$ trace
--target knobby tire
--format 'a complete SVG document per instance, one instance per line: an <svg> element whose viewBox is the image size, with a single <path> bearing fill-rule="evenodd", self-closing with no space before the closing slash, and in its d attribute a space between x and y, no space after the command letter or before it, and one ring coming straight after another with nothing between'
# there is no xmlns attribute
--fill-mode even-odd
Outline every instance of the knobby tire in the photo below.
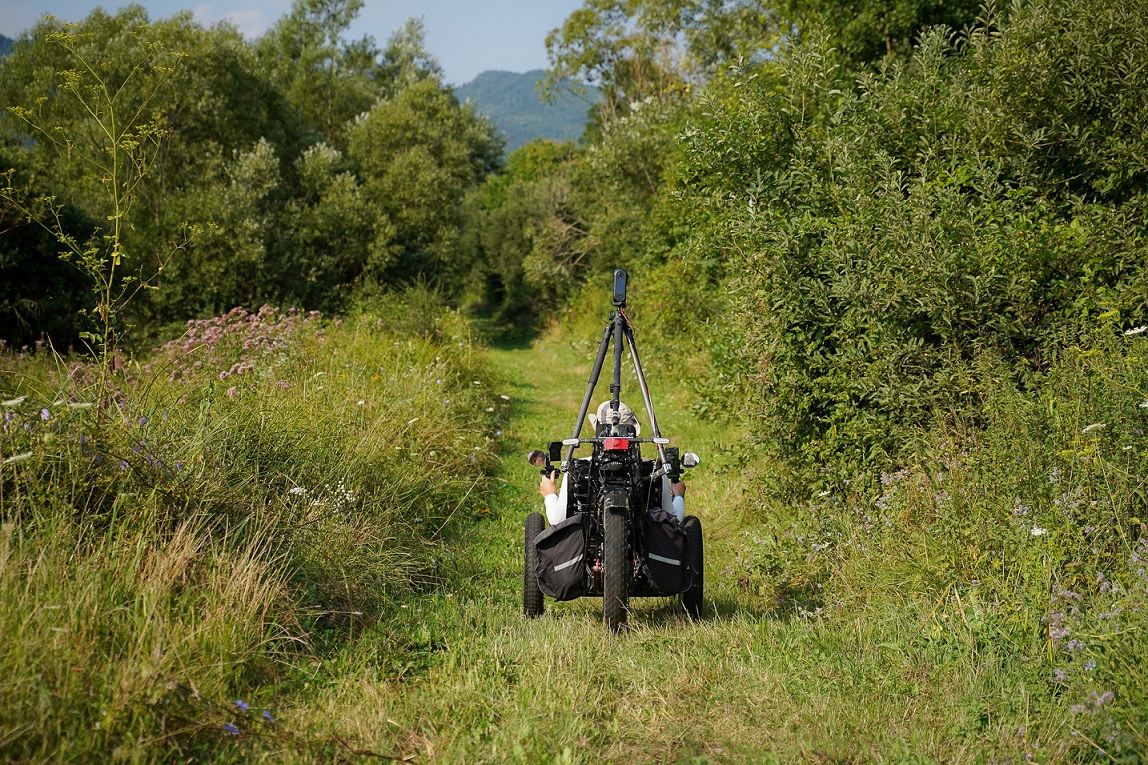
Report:
<svg viewBox="0 0 1148 765"><path fill-rule="evenodd" d="M527 617L534 618L542 615L544 608L543 594L539 588L537 580L537 574L538 556L534 541L536 537L543 529L544 519L540 513L534 512L527 516L525 523L524 548L524 569L523 612Z"/></svg>

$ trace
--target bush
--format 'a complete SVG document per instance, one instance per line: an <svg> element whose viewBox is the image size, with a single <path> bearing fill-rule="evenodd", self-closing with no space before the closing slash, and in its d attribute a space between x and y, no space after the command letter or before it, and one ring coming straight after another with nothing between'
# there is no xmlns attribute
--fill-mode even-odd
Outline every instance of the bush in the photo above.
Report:
<svg viewBox="0 0 1148 765"><path fill-rule="evenodd" d="M1127 74L1115 61L1148 53L1138 32L1116 28L1122 3L1079 0L1025 6L998 35L977 30L956 41L946 29L933 30L920 41L910 62L861 79L858 88L842 80L837 55L825 40L790 49L781 62L781 85L759 87L749 71L741 76L740 97L718 106L714 120L693 134L684 178L697 207L723 227L735 299L734 332L742 340L719 348L718 366L740 366L745 384L729 392L735 406L748 399L753 428L777 462L776 489L800 497L829 474L838 482L897 461L937 411L951 411L975 424L996 386L1033 387L1084 322L1116 306L1134 321L1146 314L1142 261L1146 245L1142 197L1115 176L1114 162L1138 178L1138 164L1114 160L1142 150L1145 124L1140 109L1121 107ZM1046 123L1077 125L1077 115L1118 109L1122 117L1103 131L1050 130ZM1078 60L1096 78L1085 87L1054 60ZM1000 360L988 378L974 361L984 353ZM1038 35L1052 51L1031 43Z"/></svg>

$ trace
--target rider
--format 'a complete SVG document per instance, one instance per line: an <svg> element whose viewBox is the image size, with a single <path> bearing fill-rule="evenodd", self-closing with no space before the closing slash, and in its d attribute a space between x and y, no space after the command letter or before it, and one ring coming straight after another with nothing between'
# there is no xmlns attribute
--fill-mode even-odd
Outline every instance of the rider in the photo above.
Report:
<svg viewBox="0 0 1148 765"><path fill-rule="evenodd" d="M540 481L539 490L544 499L545 511L549 524L553 525L567 518L567 498L568 480L563 480L560 491L556 485L556 481L552 474L543 476ZM664 475L662 481L663 497L668 492L671 499L671 507L667 508L681 522L684 518L684 497L687 486L680 480L671 484ZM627 425L633 428L635 437L640 434L640 424L632 411L626 404L618 402L619 425ZM589 419L597 434L599 422L605 422L611 402L606 400L598 407L597 414L589 414Z"/></svg>

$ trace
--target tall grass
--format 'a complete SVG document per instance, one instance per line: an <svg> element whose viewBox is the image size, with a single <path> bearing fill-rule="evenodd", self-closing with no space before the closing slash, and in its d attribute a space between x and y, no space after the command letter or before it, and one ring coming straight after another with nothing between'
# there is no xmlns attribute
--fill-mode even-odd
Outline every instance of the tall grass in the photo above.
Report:
<svg viewBox="0 0 1148 765"><path fill-rule="evenodd" d="M0 519L0 750L8 759L33 761L231 757L238 739L309 748L307 735L277 713L295 681L293 664L367 627L399 597L435 585L444 559L437 533L468 500L491 457L489 436L503 401L489 392L483 367L460 320L438 307L429 332L396 334L384 320L366 313L346 322L266 309L189 323L185 336L155 351L144 364L124 363L110 388L97 384L89 367L41 354L0 356Z"/></svg>
<svg viewBox="0 0 1148 765"><path fill-rule="evenodd" d="M881 474L877 491L869 480L831 484L800 508L778 508L775 522L748 532L742 572L748 587L772 602L780 613L834 625L839 620L891 625L892 642L908 654L927 653L938 666L992 668L1016 697L983 700L969 713L984 736L1002 721L1012 721L1012 730L996 729L981 748L1051 761L1114 757L1133 762L1148 749L1148 675L1141 659L1148 647L1145 619L1148 602L1145 454L1148 450L1148 369L1144 334L1123 334L1108 322L1063 356L1038 391L1023 393L1003 384L986 404L987 420L976 427L941 415L930 433L922 433L913 457ZM991 379L994 364L982 360L982 375Z"/></svg>

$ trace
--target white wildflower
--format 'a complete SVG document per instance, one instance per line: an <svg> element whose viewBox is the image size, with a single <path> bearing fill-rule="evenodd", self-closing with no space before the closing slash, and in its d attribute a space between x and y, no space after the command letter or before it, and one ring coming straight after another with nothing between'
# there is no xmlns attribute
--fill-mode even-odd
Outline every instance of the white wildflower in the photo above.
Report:
<svg viewBox="0 0 1148 765"><path fill-rule="evenodd" d="M297 486L292 488L288 492L288 494L295 495L305 495L308 491L303 487Z"/></svg>
<svg viewBox="0 0 1148 765"><path fill-rule="evenodd" d="M502 399L508 401L510 400L510 397L507 395L504 394L500 395L501 400Z"/></svg>
<svg viewBox="0 0 1148 765"><path fill-rule="evenodd" d="M1124 335L1128 336L1137 335L1142 333L1148 330L1148 326L1140 326L1125 331Z"/></svg>
<svg viewBox="0 0 1148 765"><path fill-rule="evenodd" d="M1145 400L1139 404L1139 408L1141 408L1148 409L1148 400Z"/></svg>
<svg viewBox="0 0 1148 765"><path fill-rule="evenodd" d="M1033 536L1042 536L1048 533L1047 529L1042 527L1034 526L1029 533Z"/></svg>
<svg viewBox="0 0 1148 765"><path fill-rule="evenodd" d="M1086 434L1094 430L1105 428L1107 424L1105 423L1094 423L1087 426L1082 430L1082 434Z"/></svg>
<svg viewBox="0 0 1148 765"><path fill-rule="evenodd" d="M820 492L819 492L817 496L822 497L826 496L830 494L830 490L825 490Z"/></svg>
<svg viewBox="0 0 1148 765"><path fill-rule="evenodd" d="M357 403L358 406L364 406L366 400L360 399Z"/></svg>

